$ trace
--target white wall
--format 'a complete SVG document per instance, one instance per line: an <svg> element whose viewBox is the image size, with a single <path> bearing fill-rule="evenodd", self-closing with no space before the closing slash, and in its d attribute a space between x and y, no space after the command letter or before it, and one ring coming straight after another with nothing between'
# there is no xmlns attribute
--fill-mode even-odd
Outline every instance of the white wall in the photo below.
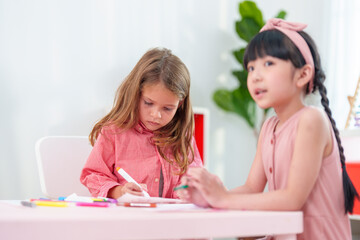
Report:
<svg viewBox="0 0 360 240"><path fill-rule="evenodd" d="M234 87L237 83L229 72L238 66L231 54L232 50L244 45L234 32L234 22L238 17L238 0L135 0L128 1L51 0L0 0L0 152L0 199L17 199L41 196L34 150L35 141L44 135L87 135L95 122L111 107L115 90L145 51L152 47L161 46L169 48L185 62L191 72L192 80L191 97L194 105L208 108L211 114L210 129L209 169L218 174L229 188L242 184L245 180L255 152L256 142L251 130L242 119L232 114L226 114L215 106L211 98L213 91L220 87ZM308 32L312 35L322 51L321 43L327 40L322 30L326 14L321 9L325 1L314 1L310 0L296 1L276 0L270 1L262 0L257 2L259 7L263 10L265 19L272 17L282 8L288 12L287 20L309 23Z"/></svg>

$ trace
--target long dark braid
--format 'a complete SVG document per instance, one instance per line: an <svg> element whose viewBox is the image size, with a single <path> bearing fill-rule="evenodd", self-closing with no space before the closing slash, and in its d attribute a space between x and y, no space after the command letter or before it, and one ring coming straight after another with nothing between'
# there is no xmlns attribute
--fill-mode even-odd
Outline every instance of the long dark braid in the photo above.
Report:
<svg viewBox="0 0 360 240"><path fill-rule="evenodd" d="M326 94L327 92L325 87L321 82L318 86L320 95L321 95L321 102L325 110L332 125L338 145L342 170L343 186L344 190L345 202L345 213L349 212L351 213L353 212L354 202L354 197L359 198L359 196L354 186L347 173L346 168L344 150L341 144L341 141L338 129L337 128L330 109L329 106L329 101Z"/></svg>
<svg viewBox="0 0 360 240"><path fill-rule="evenodd" d="M314 61L315 68L314 85L312 92L318 90L321 96L321 103L331 123L338 145L342 170L343 187L344 191L345 203L345 213L352 213L353 211L355 197L359 199L359 196L351 180L348 175L346 168L344 150L342 146L339 131L336 126L335 120L333 119L331 111L329 105L329 101L327 97L327 91L325 86L323 83L325 79L325 75L321 67L320 58L313 40L310 37L310 36L303 32L299 32L304 38L308 44L312 53ZM307 93L309 93L309 89L307 89Z"/></svg>

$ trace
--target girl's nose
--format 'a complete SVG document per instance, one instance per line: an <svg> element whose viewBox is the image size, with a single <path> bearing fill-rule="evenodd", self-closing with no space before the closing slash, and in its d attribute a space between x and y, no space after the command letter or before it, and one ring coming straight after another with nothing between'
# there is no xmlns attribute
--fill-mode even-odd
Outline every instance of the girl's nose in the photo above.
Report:
<svg viewBox="0 0 360 240"><path fill-rule="evenodd" d="M262 80L261 79L261 73L258 71L256 71L254 70L251 75L252 75L251 78L252 76L252 81L255 82Z"/></svg>
<svg viewBox="0 0 360 240"><path fill-rule="evenodd" d="M151 116L155 118L161 118L161 112L159 110L155 109L151 112Z"/></svg>

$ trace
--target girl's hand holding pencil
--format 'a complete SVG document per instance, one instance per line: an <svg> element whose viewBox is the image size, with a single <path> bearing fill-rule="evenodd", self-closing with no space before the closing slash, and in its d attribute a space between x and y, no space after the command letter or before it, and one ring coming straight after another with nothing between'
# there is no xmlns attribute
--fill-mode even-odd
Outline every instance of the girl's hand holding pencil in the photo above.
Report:
<svg viewBox="0 0 360 240"><path fill-rule="evenodd" d="M222 182L219 177L209 172L204 168L189 168L187 175L187 184L191 190L190 197L192 202L197 205L202 204L206 202L207 205L215 207L227 207L225 206L220 206L221 204L228 194L228 191Z"/></svg>
<svg viewBox="0 0 360 240"><path fill-rule="evenodd" d="M135 181L125 170L119 167L118 166L116 170L127 182L127 183L121 186L116 186L109 190L109 197L116 199L126 193L129 193L134 195L141 196L150 197L150 196L147 192L147 185L145 184L140 184Z"/></svg>
<svg viewBox="0 0 360 240"><path fill-rule="evenodd" d="M123 194L128 193L135 195L142 196L149 196L147 195L149 194L145 195L144 190L146 193L147 189L147 185L145 184L141 184L138 185L134 183L130 182L129 182L122 186L122 190ZM139 186L140 185L140 188Z"/></svg>
<svg viewBox="0 0 360 240"><path fill-rule="evenodd" d="M112 198L116 199L127 193L138 196L144 196L144 195L143 191L147 191L147 185L145 184L140 184L139 183L140 187L134 183L131 182L127 182L127 183L121 186L116 186L110 189L108 193L108 196Z"/></svg>
<svg viewBox="0 0 360 240"><path fill-rule="evenodd" d="M187 175L184 175L181 179L181 184L177 186L174 190L179 198L185 201L194 203L198 206L203 207L210 207L209 203L207 202L199 190L192 186L191 185L190 187L191 181Z"/></svg>

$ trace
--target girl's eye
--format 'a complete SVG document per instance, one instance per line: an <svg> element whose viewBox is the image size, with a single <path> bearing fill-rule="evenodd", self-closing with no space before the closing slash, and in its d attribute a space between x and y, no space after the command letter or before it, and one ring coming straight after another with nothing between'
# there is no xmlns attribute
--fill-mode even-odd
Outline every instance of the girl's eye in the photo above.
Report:
<svg viewBox="0 0 360 240"><path fill-rule="evenodd" d="M167 111L172 111L172 108L164 107L164 110Z"/></svg>
<svg viewBox="0 0 360 240"><path fill-rule="evenodd" d="M269 66L273 65L273 62L271 61L266 61L265 64L265 66Z"/></svg>
<svg viewBox="0 0 360 240"><path fill-rule="evenodd" d="M149 105L149 106L153 104L150 102L148 102L144 100L145 105Z"/></svg>
<svg viewBox="0 0 360 240"><path fill-rule="evenodd" d="M251 72L255 69L254 68L253 66L248 66L248 67L247 71L250 72Z"/></svg>

